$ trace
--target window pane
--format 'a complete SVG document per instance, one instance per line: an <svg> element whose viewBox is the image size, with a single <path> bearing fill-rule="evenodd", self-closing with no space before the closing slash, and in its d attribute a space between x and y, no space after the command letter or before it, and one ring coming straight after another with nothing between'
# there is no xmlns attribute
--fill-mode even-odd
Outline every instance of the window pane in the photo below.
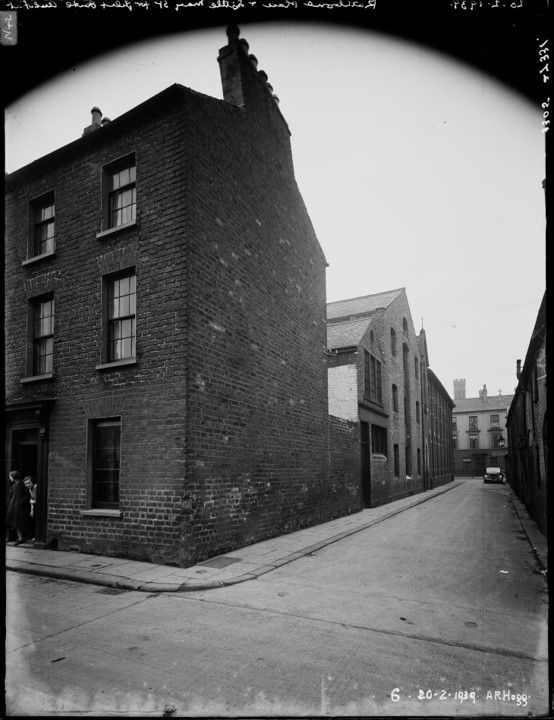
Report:
<svg viewBox="0 0 554 720"><path fill-rule="evenodd" d="M136 296L134 291L136 286L136 275L129 275L112 280L110 291L110 301L108 306L109 336L108 359L110 361L133 357L135 353L135 312Z"/></svg>
<svg viewBox="0 0 554 720"><path fill-rule="evenodd" d="M110 319L119 317L119 299L117 296L116 298L112 298L109 304L109 317Z"/></svg>
<svg viewBox="0 0 554 720"><path fill-rule="evenodd" d="M124 358L128 358L132 357L132 342L131 338L127 338L122 341L122 357Z"/></svg>
<svg viewBox="0 0 554 720"><path fill-rule="evenodd" d="M126 295L122 297L121 298L119 302L119 315L122 316L128 316L130 308L129 297L130 296Z"/></svg>
<svg viewBox="0 0 554 720"><path fill-rule="evenodd" d="M99 425L94 428L93 449L93 504L104 505L116 505L119 501L119 476L120 454L120 426L103 426Z"/></svg>

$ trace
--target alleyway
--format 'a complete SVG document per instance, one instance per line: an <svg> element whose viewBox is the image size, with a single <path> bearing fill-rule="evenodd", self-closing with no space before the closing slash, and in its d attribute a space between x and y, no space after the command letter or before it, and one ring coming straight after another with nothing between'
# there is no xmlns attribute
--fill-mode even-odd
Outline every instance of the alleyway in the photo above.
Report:
<svg viewBox="0 0 554 720"><path fill-rule="evenodd" d="M254 714L516 715L541 714L547 711L547 587L503 486L487 485L476 479L257 579L231 587L192 593L151 595L12 573L8 575L7 686L9 714L66 712L172 714Z"/></svg>

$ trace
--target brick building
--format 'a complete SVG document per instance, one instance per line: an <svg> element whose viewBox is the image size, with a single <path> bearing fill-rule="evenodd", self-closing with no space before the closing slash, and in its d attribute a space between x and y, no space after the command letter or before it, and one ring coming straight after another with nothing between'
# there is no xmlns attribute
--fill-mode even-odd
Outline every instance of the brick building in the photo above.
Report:
<svg viewBox="0 0 554 720"><path fill-rule="evenodd" d="M505 472L505 459L508 443L505 428L507 414L513 395L503 395L500 390L497 395L489 396L486 385L479 392L479 398L466 398L466 379L454 379L454 400L455 406L452 413L452 443L454 458L454 471L456 475L477 476L483 475L486 467L499 467Z"/></svg>
<svg viewBox="0 0 554 720"><path fill-rule="evenodd" d="M218 52L224 100L212 98L175 84L110 122L95 107L82 137L9 175L6 181L7 463L39 479L37 539L60 547L141 558L183 566L242 545L359 509L359 479L332 465L352 442L349 423L329 422L327 400L325 293L325 260L294 178L289 129L266 77L235 27L230 27L228 44ZM330 454L329 434L339 446Z"/></svg>
<svg viewBox="0 0 554 720"><path fill-rule="evenodd" d="M358 424L361 447L361 464L360 471L363 505L367 507L381 504L451 480L452 470L448 463L448 454L444 454L444 465L429 460L450 433L450 408L448 396L433 373L433 425L429 416L428 359L424 330L416 337L405 289L401 288L387 292L330 303L327 307L327 318L329 385L329 413ZM449 409L447 415L443 410L443 404Z"/></svg>
<svg viewBox="0 0 554 720"><path fill-rule="evenodd" d="M509 445L507 468L507 477L512 487L546 536L547 530L548 446L547 431L546 343L546 294L541 304L523 366L517 360L517 374L518 384L509 409L506 426Z"/></svg>

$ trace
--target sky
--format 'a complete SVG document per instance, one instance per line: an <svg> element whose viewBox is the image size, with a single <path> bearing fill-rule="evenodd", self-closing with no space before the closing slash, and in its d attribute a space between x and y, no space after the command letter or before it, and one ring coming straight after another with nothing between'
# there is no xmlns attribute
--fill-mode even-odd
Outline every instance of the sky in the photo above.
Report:
<svg viewBox="0 0 554 720"><path fill-rule="evenodd" d="M322 24L267 23L241 26L241 32L269 78L292 133L292 147L297 181L327 260L327 298L332 301L406 287L416 333L425 326L431 366L452 397L454 378L466 378L467 397L474 397L485 383L490 394L511 394L516 386L516 358L524 359L545 286L544 138L539 108L478 70L419 45L377 33ZM222 97L217 51L227 43L224 27L160 37L113 52L74 67L19 99L6 110L6 171L12 171L80 136L96 104L111 120L175 82L218 98Z"/></svg>

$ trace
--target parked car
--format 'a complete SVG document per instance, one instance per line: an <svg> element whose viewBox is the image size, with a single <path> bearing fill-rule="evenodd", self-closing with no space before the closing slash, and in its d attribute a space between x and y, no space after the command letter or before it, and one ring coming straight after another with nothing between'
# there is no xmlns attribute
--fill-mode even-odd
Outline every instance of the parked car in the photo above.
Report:
<svg viewBox="0 0 554 720"><path fill-rule="evenodd" d="M484 484L489 482L494 483L504 483L504 477L502 472L500 468L496 467L487 467L485 471L484 478Z"/></svg>

